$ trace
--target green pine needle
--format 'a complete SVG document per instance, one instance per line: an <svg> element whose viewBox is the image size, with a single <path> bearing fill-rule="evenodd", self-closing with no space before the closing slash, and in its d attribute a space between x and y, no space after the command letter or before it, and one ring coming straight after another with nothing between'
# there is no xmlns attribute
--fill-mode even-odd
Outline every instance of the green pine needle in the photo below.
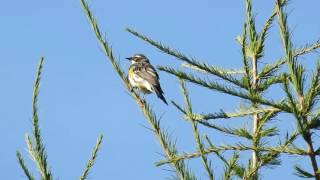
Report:
<svg viewBox="0 0 320 180"><path fill-rule="evenodd" d="M173 68L161 66L157 68L161 71L163 71L173 75L179 78L181 78L188 81L206 88L226 94L238 97L243 99L252 101L260 103L264 105L270 106L274 108L279 109L283 111L288 112L290 113L290 109L286 104L280 103L276 103L271 100L262 99L261 97L253 97L248 95L245 91L237 90L235 88L226 86L219 83L215 81L211 81L203 79L194 75L190 73L188 73L178 70L173 69Z"/></svg>
<svg viewBox="0 0 320 180"><path fill-rule="evenodd" d="M46 180L51 180L53 179L51 171L49 167L48 168L47 156L46 152L45 147L42 141L40 129L39 124L38 108L37 107L39 91L42 69L44 61L44 57L40 57L40 61L37 69L36 76L33 88L32 110L33 114L32 120L33 128L32 139L28 135L27 138L28 150L30 155L35 163L36 163L38 170L41 175L41 179ZM33 138L34 142L32 140Z"/></svg>
<svg viewBox="0 0 320 180"><path fill-rule="evenodd" d="M85 170L83 172L82 177L81 175L80 180L83 180L88 179L88 175L90 170L94 164L97 157L97 154L100 148L103 138L103 137L104 136L100 135L94 148L92 152L92 153L91 157L87 163Z"/></svg>
<svg viewBox="0 0 320 180"><path fill-rule="evenodd" d="M297 165L295 167L294 165L295 172L296 170L295 174L300 177L303 178L314 178L315 176L311 173L308 172Z"/></svg>
<svg viewBox="0 0 320 180"><path fill-rule="evenodd" d="M24 172L24 173L28 179L29 180L35 180L34 176L32 175L30 171L26 165L20 152L18 150L16 153L16 156L18 160L20 166Z"/></svg>
<svg viewBox="0 0 320 180"><path fill-rule="evenodd" d="M213 169L212 171L211 163L208 159L206 155L204 153L204 144L203 144L199 134L198 125L196 121L192 118L193 116L191 101L191 100L189 97L189 93L187 90L185 83L182 79L179 79L182 92L183 96L184 96L186 113L185 116L187 116L191 119L193 135L194 135L195 141L197 145L198 150L201 154L201 159L204 167L210 180L213 180L214 178Z"/></svg>

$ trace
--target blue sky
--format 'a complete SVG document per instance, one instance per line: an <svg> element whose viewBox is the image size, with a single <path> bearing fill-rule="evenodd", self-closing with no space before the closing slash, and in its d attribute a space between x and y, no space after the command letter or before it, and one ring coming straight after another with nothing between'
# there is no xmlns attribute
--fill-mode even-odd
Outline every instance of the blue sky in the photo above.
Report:
<svg viewBox="0 0 320 180"><path fill-rule="evenodd" d="M0 135L1 139L0 158L0 179L25 179L15 157L16 150L21 150L28 164L35 173L35 167L26 152L26 147L23 136L31 131L31 104L32 88L36 67L40 56L46 56L40 93L39 108L41 129L47 149L49 163L54 175L55 179L75 179L80 176L99 134L104 134L104 140L97 161L90 174L90 179L167 179L171 176L166 167L158 168L153 165L155 161L162 159L160 146L151 131L147 130L148 125L137 106L125 91L122 84L102 52L83 13L78 0L63 0L49 1L33 0L29 1L9 0L1 2L0 11L0 80L1 84L0 93ZM124 68L129 68L124 58L138 52L146 54L155 65L167 65L177 67L180 63L173 58L165 55L124 31L125 27L131 27L171 46L214 65L227 68L238 68L241 64L240 49L234 38L241 33L244 16L244 1L214 1L210 0L184 1L115 0L111 1L96 0L89 2L102 30L107 33L107 38L111 43L116 55ZM288 9L290 13L289 20L295 46L301 46L308 42L313 42L320 38L320 27L318 9L320 3L316 0L307 1L291 1ZM158 115L163 115L162 124L172 135L181 151L194 151L195 147L190 124L182 120L179 114L172 105L166 106L152 94L147 98ZM240 100L188 84L196 112L215 112L222 108L229 111L239 106ZM292 166L297 163L310 169L308 159L297 157L289 158L283 155L283 165L275 169L263 169L263 179L277 178L298 179L293 173ZM274 25L268 38L265 62L281 57L282 51L276 23ZM162 87L168 100L175 100L182 103L179 87L176 79L160 71ZM272 1L253 1L258 30L271 12L273 5ZM216 144L229 144L238 140L201 127L202 132L206 132ZM280 129L293 130L295 122L291 117L284 116L276 122ZM198 160L193 160L188 163L203 180L206 176ZM218 123L233 126L250 125L250 121L241 119ZM213 166L219 176L221 169L221 163L213 161ZM318 54L301 58L312 64Z"/></svg>

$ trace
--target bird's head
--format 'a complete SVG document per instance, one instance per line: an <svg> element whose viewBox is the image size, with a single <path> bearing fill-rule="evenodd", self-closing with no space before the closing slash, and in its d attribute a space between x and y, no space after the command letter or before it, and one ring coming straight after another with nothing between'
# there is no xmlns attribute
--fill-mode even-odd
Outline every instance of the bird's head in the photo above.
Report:
<svg viewBox="0 0 320 180"><path fill-rule="evenodd" d="M141 54L136 54L131 57L125 58L130 61L131 61L132 64L140 62L145 62L149 63L149 60L145 55Z"/></svg>

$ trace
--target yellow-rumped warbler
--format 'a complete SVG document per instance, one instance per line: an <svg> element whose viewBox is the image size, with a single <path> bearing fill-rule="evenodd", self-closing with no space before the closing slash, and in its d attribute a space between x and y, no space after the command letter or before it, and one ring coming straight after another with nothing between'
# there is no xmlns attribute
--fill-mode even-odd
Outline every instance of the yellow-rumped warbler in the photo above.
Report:
<svg viewBox="0 0 320 180"><path fill-rule="evenodd" d="M129 81L132 86L132 87L137 88L145 94L149 94L150 93L155 92L158 97L159 98L166 104L168 103L163 95L164 93L162 90L160 86L159 79L159 77L155 69L150 63L148 58L142 54L136 54L131 57L125 58L129 60L130 60L132 64L129 68L128 77Z"/></svg>

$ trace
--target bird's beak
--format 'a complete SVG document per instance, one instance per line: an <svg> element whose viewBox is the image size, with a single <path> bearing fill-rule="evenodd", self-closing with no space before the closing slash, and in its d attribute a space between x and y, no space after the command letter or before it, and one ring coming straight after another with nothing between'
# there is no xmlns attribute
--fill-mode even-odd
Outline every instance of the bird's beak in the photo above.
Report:
<svg viewBox="0 0 320 180"><path fill-rule="evenodd" d="M129 60L132 60L132 57L128 57L125 59Z"/></svg>

